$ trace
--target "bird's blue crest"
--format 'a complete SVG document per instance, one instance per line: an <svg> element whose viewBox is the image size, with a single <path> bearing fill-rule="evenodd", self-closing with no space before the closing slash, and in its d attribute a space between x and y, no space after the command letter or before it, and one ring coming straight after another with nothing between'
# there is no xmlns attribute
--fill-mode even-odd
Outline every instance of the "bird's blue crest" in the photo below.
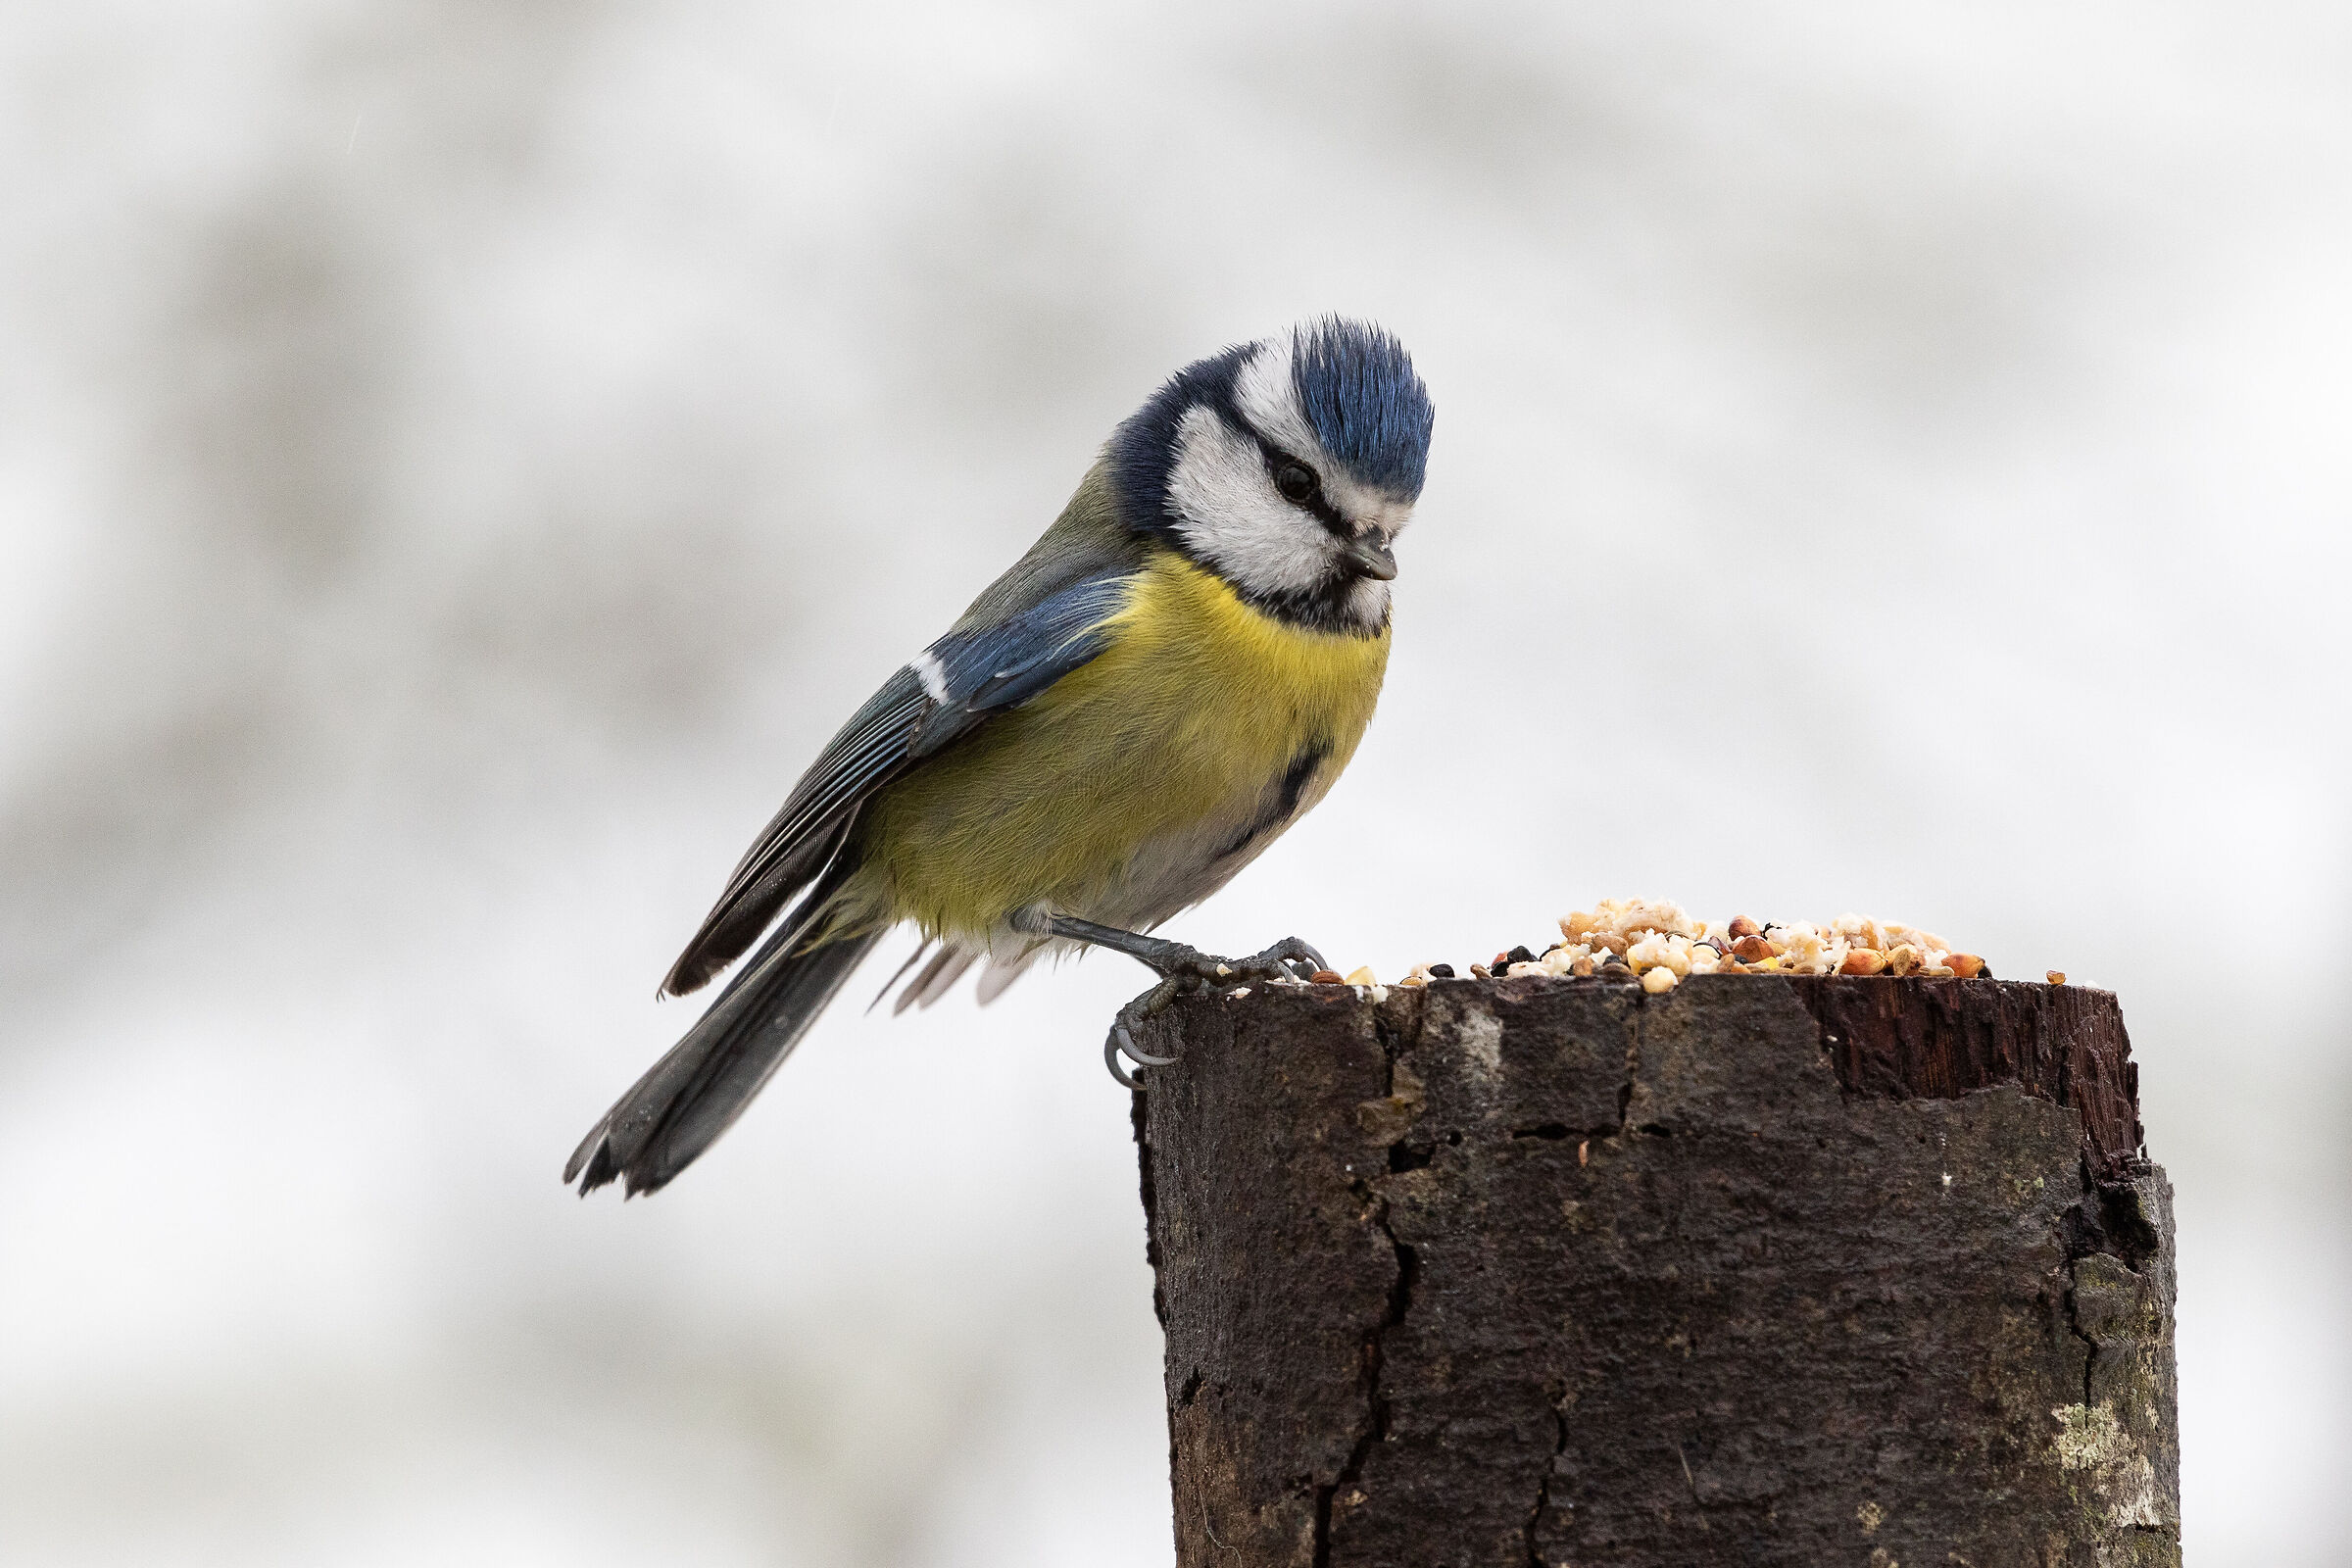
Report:
<svg viewBox="0 0 2352 1568"><path fill-rule="evenodd" d="M1434 407L1400 341L1378 326L1331 316L1305 325L1297 335L1292 373L1300 404L1324 448L1358 479L1408 500L1417 498L1424 482L1427 454L1434 426Z"/></svg>

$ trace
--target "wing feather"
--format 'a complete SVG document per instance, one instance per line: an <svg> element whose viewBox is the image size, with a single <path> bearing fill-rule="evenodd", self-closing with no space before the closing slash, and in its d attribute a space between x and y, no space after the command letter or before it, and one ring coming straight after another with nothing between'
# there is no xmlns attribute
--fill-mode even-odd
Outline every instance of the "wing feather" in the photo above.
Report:
<svg viewBox="0 0 2352 1568"><path fill-rule="evenodd" d="M1133 568L1123 566L1076 581L997 624L955 629L926 649L930 688L913 663L894 673L824 750L735 869L718 900L662 983L665 994L684 995L705 984L751 946L797 891L820 875L846 840L864 800L908 767L971 732L993 714L1033 699L1098 655L1111 640L1107 623L1126 604Z"/></svg>

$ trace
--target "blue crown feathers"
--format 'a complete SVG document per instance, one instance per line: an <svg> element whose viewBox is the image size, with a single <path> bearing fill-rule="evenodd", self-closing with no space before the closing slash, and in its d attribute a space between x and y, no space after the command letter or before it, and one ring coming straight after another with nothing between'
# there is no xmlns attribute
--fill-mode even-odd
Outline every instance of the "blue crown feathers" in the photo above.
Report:
<svg viewBox="0 0 2352 1568"><path fill-rule="evenodd" d="M1434 426L1434 407L1400 341L1378 326L1330 316L1310 323L1297 334L1293 378L1301 405L1325 449L1359 480L1408 500L1417 498L1424 482L1427 454Z"/></svg>

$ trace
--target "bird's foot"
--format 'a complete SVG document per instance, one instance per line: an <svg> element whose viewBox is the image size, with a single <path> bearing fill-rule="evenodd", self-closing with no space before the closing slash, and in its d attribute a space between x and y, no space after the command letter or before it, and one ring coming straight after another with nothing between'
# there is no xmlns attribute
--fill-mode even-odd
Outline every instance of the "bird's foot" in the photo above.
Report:
<svg viewBox="0 0 2352 1568"><path fill-rule="evenodd" d="M1124 1005L1115 1017L1104 1046L1104 1060L1113 1078L1131 1091L1141 1087L1119 1062L1122 1055L1143 1067L1169 1065L1176 1057L1150 1054L1137 1045L1135 1034L1178 997L1201 990L1234 990L1255 982L1302 982L1328 966L1316 949L1296 937L1285 939L1243 958L1226 958L1163 939L1147 939L1149 949L1133 954L1161 976L1158 983Z"/></svg>

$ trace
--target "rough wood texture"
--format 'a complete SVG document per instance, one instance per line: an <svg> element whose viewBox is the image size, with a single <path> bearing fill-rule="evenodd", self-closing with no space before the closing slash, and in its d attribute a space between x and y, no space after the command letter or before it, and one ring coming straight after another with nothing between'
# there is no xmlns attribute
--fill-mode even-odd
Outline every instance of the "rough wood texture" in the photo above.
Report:
<svg viewBox="0 0 2352 1568"><path fill-rule="evenodd" d="M2179 1563L2170 1188L2139 1153L2134 1068L2112 995L1995 981L1699 977L1660 997L1594 980L1447 981L1374 1004L1338 986L1185 1001L1155 1023L1151 1049L1182 1052L1137 1098L1137 1126L1166 1360L1180 1568L1691 1567L1704 1564L2147 1565Z"/></svg>

